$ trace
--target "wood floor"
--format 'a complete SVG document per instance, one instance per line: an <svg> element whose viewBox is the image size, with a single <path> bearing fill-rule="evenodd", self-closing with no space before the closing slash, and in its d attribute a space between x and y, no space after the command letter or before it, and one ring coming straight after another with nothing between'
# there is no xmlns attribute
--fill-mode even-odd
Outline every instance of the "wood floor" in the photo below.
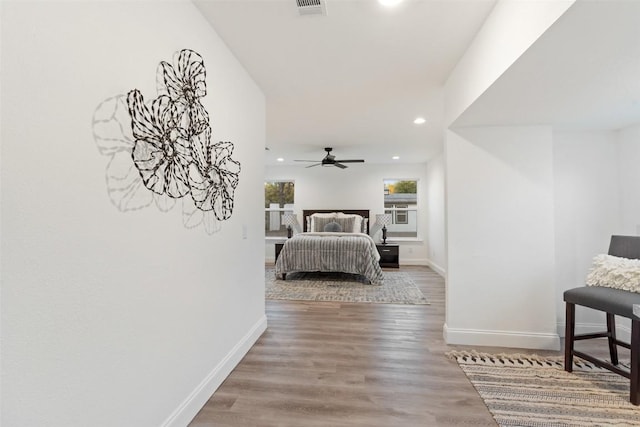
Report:
<svg viewBox="0 0 640 427"><path fill-rule="evenodd" d="M248 427L291 426L301 427L328 426L495 426L495 422L481 399L456 363L446 358L445 352L461 348L446 345L442 337L445 309L444 279L426 267L402 267L413 279L430 301L430 305L355 304L277 301L267 301L268 329L191 423L191 427L218 426ZM476 348L481 351L497 350Z"/></svg>

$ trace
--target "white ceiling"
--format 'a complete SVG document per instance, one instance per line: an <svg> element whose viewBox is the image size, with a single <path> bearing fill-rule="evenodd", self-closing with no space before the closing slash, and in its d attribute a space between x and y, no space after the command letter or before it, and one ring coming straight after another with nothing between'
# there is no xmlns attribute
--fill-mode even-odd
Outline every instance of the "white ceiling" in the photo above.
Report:
<svg viewBox="0 0 640 427"><path fill-rule="evenodd" d="M557 129L586 130L614 130L640 123L640 0L608 0L604 1L578 1L563 15L455 122L454 126L495 125L523 125L548 124Z"/></svg>
<svg viewBox="0 0 640 427"><path fill-rule="evenodd" d="M293 159L320 159L325 155L323 147L331 146L337 158L363 158L369 163L391 163L391 156L398 155L401 163L422 163L441 151L443 136L443 84L492 9L495 0L406 0L394 9L386 9L373 0L325 0L327 16L299 16L295 0L193 0L198 7L265 93L267 105L267 164L278 164L275 159L282 156L291 165ZM578 0L470 107L453 124L457 127L484 125L526 125L547 124L559 129L618 129L640 122L640 0ZM415 116L425 116L427 123L420 126L413 124Z"/></svg>
<svg viewBox="0 0 640 427"><path fill-rule="evenodd" d="M267 164L277 164L276 157L283 157L288 165L294 159L321 159L325 154L323 147L331 146L337 158L363 158L369 163L389 163L394 154L404 163L424 162L441 151L443 126L442 86L493 7L495 0L408 0L392 9L385 8L373 0L325 0L327 16L300 16L295 0L193 0L196 5L265 93L267 106ZM412 123L416 116L424 116L428 122L420 126Z"/></svg>

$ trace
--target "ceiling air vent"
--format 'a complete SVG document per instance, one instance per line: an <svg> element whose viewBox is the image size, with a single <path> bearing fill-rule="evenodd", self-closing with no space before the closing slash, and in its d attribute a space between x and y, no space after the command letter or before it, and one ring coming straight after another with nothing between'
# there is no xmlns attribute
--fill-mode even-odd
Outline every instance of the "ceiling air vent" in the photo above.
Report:
<svg viewBox="0 0 640 427"><path fill-rule="evenodd" d="M326 9L324 0L296 0L297 7L300 15L326 15Z"/></svg>

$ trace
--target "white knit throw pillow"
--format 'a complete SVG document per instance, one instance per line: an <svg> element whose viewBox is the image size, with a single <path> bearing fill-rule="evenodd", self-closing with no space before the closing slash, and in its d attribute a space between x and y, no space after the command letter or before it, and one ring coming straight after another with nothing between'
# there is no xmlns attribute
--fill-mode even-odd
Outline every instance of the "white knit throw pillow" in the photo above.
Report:
<svg viewBox="0 0 640 427"><path fill-rule="evenodd" d="M589 286L602 286L625 290L640 293L640 259L632 259L617 257L605 254L601 254L594 257L593 266L587 276L586 283Z"/></svg>

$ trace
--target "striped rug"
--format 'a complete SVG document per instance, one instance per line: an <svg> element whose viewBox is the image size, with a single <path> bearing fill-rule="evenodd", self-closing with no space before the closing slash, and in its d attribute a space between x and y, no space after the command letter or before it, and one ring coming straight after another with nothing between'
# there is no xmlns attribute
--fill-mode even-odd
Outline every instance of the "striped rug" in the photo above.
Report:
<svg viewBox="0 0 640 427"><path fill-rule="evenodd" d="M563 359L559 357L544 357L533 355L495 355L473 352L449 352L448 356L457 362L478 392L498 424L504 426L640 426L640 408L629 403L629 380L623 377L578 359L575 360L573 374L563 371Z"/></svg>
<svg viewBox="0 0 640 427"><path fill-rule="evenodd" d="M331 301L336 302L376 303L428 305L430 303L417 286L405 272L383 271L384 278L383 283L379 285L372 284L363 276L344 273L324 273L320 272L292 273L287 274L286 280L276 280L274 268L265 268L265 287L266 299L273 300Z"/></svg>

